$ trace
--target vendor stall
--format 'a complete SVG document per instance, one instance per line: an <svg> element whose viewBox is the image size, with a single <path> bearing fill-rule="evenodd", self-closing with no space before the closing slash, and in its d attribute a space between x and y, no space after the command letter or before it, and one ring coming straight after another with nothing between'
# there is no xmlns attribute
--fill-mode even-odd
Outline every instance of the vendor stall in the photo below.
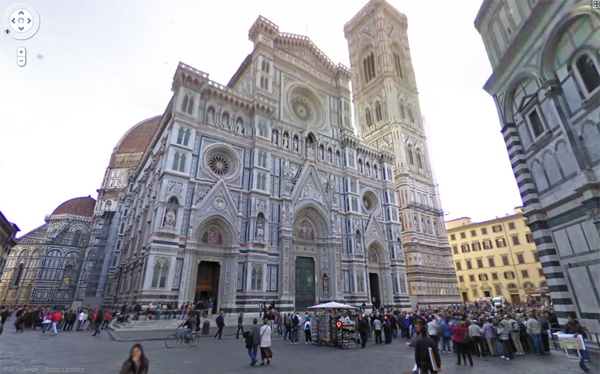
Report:
<svg viewBox="0 0 600 374"><path fill-rule="evenodd" d="M314 344L335 346L344 349L355 348L357 336L357 325L358 315L355 307L339 303L333 301L326 303L309 307L312 329L312 336Z"/></svg>

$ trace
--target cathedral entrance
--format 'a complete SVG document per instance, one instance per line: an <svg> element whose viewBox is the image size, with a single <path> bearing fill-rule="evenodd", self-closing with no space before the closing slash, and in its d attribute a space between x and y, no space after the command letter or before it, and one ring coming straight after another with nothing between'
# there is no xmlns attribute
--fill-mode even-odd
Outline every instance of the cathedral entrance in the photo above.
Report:
<svg viewBox="0 0 600 374"><path fill-rule="evenodd" d="M314 278L315 280L314 259L307 257L297 257L295 267L295 310L302 311L315 304L315 285Z"/></svg>
<svg viewBox="0 0 600 374"><path fill-rule="evenodd" d="M212 309L212 313L216 313L217 309L220 274L220 266L219 262L201 261L198 266L196 285L194 301L205 301L206 303L210 302L213 304Z"/></svg>
<svg viewBox="0 0 600 374"><path fill-rule="evenodd" d="M375 308L379 308L381 305L381 300L379 284L379 275L376 273L369 273L370 295L371 293L371 302Z"/></svg>

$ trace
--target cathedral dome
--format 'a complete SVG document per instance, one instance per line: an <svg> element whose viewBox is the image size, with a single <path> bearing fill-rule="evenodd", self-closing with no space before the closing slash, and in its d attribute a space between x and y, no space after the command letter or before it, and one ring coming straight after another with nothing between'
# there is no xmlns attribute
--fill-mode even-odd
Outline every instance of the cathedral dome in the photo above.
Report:
<svg viewBox="0 0 600 374"><path fill-rule="evenodd" d="M52 215L56 215L69 214L88 217L92 216L94 211L96 200L89 196L87 197L80 197L71 199L66 201L60 205L53 211Z"/></svg>
<svg viewBox="0 0 600 374"><path fill-rule="evenodd" d="M135 125L125 133L115 148L115 154L126 154L144 152L150 141L161 119L161 115L144 120Z"/></svg>
<svg viewBox="0 0 600 374"><path fill-rule="evenodd" d="M135 168L138 164L144 152L148 146L151 140L153 135L159 124L162 116L159 115L140 122L128 130L118 142L114 149L109 167L114 168Z"/></svg>

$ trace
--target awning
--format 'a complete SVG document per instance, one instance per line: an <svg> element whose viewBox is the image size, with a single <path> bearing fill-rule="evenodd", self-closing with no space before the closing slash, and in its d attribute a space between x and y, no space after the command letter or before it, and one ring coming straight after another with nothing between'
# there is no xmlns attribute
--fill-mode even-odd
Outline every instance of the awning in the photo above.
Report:
<svg viewBox="0 0 600 374"><path fill-rule="evenodd" d="M308 309L356 309L355 307L335 302L336 301L332 301L327 303L321 304L314 306L308 307Z"/></svg>

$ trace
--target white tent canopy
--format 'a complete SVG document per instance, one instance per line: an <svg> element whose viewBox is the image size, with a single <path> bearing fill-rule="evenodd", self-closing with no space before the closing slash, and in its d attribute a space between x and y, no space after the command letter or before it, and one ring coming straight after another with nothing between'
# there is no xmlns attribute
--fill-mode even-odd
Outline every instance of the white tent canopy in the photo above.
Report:
<svg viewBox="0 0 600 374"><path fill-rule="evenodd" d="M335 302L336 301L332 301L327 303L321 304L314 306L309 307L308 309L356 309L355 307Z"/></svg>

